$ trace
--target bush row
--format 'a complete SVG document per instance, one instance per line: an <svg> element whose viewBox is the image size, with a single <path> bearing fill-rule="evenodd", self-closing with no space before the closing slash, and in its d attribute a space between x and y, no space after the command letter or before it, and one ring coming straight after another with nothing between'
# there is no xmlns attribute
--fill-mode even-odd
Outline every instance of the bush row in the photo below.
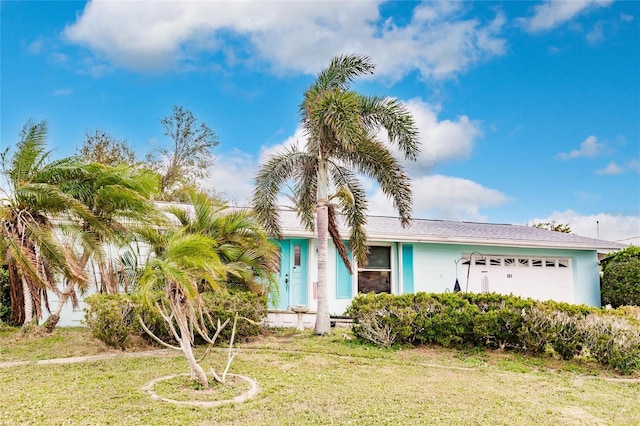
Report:
<svg viewBox="0 0 640 426"><path fill-rule="evenodd" d="M96 294L86 298L85 324L89 327L94 337L113 347L124 348L131 335L138 334L150 341L154 341L143 329L137 317L141 317L147 327L158 337L168 343L174 343L173 337L166 323L157 311L143 302L138 295L119 294L115 295ZM243 291L231 292L222 291L203 293L203 299L207 310L214 321L218 319L223 322L229 317L230 323L220 334L220 338L224 340L229 339L232 331L232 323L236 312L239 317L236 330L236 339L242 340L259 334L261 330L261 323L267 315L267 297ZM216 324L206 323L208 330L215 330Z"/></svg>
<svg viewBox="0 0 640 426"><path fill-rule="evenodd" d="M394 344L414 344L433 343L448 347L474 346L489 348L515 350L533 354L554 353L565 359L576 357L589 357L606 366L614 368L625 375L640 370L640 311L629 307L615 310L603 310L583 305L573 305L551 301L541 302L507 295L459 293L433 294L421 293L401 295L377 294L358 295L345 312L353 318L353 331L356 336L380 346L390 346Z"/></svg>

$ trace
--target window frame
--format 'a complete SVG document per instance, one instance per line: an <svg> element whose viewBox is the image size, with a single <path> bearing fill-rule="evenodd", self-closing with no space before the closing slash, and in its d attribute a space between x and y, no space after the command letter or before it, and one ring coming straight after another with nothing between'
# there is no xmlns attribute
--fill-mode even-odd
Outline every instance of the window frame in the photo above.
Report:
<svg viewBox="0 0 640 426"><path fill-rule="evenodd" d="M366 247L389 247L389 268L381 268L377 267L373 268L366 267L362 268L358 263L356 267L355 294L360 294L360 272L389 272L389 294L396 294L395 288L396 282L396 275L398 272L398 268L396 260L396 253L397 247L394 243L376 242L369 242Z"/></svg>

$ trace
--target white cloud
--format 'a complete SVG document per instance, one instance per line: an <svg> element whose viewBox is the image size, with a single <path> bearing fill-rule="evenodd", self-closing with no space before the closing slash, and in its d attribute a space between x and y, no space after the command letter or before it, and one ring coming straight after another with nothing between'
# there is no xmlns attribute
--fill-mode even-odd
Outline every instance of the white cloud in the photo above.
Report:
<svg viewBox="0 0 640 426"><path fill-rule="evenodd" d="M604 25L605 25L604 21L598 21L593 27L591 31L587 33L586 38L588 42L594 44L599 42L604 39Z"/></svg>
<svg viewBox="0 0 640 426"><path fill-rule="evenodd" d="M623 14L625 13L620 13L620 19L624 22L629 22L633 21L634 17L633 15Z"/></svg>
<svg viewBox="0 0 640 426"><path fill-rule="evenodd" d="M232 153L214 155L214 164L210 176L200 182L200 185L205 189L220 195L227 201L242 206L249 206L254 186L253 181L257 169L254 157L239 150L234 150Z"/></svg>
<svg viewBox="0 0 640 426"><path fill-rule="evenodd" d="M42 39L38 38L29 44L27 48L28 53L36 55L39 54L43 51L45 47L44 42Z"/></svg>
<svg viewBox="0 0 640 426"><path fill-rule="evenodd" d="M459 159L465 159L469 157L473 148L475 140L482 135L479 123L470 119L465 115L460 116L455 120L444 120L438 121L437 115L440 108L424 102L419 99L411 99L406 104L409 111L413 116L419 131L419 137L422 145L420 155L416 163L405 163L406 168L416 169L423 171L430 169L438 163Z"/></svg>
<svg viewBox="0 0 640 426"><path fill-rule="evenodd" d="M533 222L549 222L554 221L557 223L568 224L574 234L592 238L598 238L603 240L619 242L623 244L629 244L640 245L640 212L636 210L635 212L621 212L621 214L617 214L613 212L608 212L591 215L582 215L571 210L567 210L563 212L554 212L546 218L540 218L532 219Z"/></svg>
<svg viewBox="0 0 640 426"><path fill-rule="evenodd" d="M602 152L605 147L604 143L599 143L595 136L591 135L584 140L580 145L580 149L575 149L567 153L559 153L556 157L563 160L576 158L583 157L594 157L601 152Z"/></svg>
<svg viewBox="0 0 640 426"><path fill-rule="evenodd" d="M526 18L521 18L517 20L525 30L529 32L539 32L549 30L561 25L572 19L579 14L590 9L607 6L614 0L572 0L568 1L548 0L535 6L533 16Z"/></svg>
<svg viewBox="0 0 640 426"><path fill-rule="evenodd" d="M637 173L640 173L640 160L638 160L634 159L627 162L626 165L627 169L628 169Z"/></svg>
<svg viewBox="0 0 640 426"><path fill-rule="evenodd" d="M508 201L508 197L499 191L485 187L475 182L465 179L439 175L432 175L412 180L412 188L414 196L413 209L413 217L422 218L457 220L473 220L480 221L487 220L486 216L481 214L480 209L498 206ZM392 202L378 189L369 199L369 214L384 215L396 216L397 212L393 209Z"/></svg>
<svg viewBox="0 0 640 426"><path fill-rule="evenodd" d="M596 171L596 174L601 175L613 175L620 174L624 172L624 169L616 164L613 160L604 168Z"/></svg>
<svg viewBox="0 0 640 426"><path fill-rule="evenodd" d="M276 2L242 1L232 2L162 2L161 8L151 1L117 2L99 0L88 3L83 12L74 23L66 27L64 34L70 42L86 46L103 61L138 71L156 71L177 66L190 67L199 65L201 54L222 53L229 62L256 65L256 61L266 61L278 72L300 72L312 74L323 68L331 57L338 54L356 52L370 55L378 65L378 75L394 81L417 69L424 78L445 78L464 71L480 61L504 53L506 42L500 35L506 20L500 12L491 22L484 23L475 18L463 18L462 4L457 2L438 2L416 6L409 23L399 26L392 18L386 19L379 12L381 1L317 2L290 1Z"/></svg>
<svg viewBox="0 0 640 426"><path fill-rule="evenodd" d="M284 150L288 149L295 145L297 145L299 149L304 149L307 139L307 135L302 127L298 127L295 131L293 135L289 137L282 142L278 144L270 146L262 146L260 151L258 160L259 164L263 164L272 156L280 154L284 152Z"/></svg>

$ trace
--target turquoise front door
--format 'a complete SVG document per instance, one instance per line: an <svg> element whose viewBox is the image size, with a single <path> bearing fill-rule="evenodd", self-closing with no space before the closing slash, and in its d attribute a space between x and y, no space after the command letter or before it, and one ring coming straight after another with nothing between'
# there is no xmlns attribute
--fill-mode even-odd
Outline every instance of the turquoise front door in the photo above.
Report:
<svg viewBox="0 0 640 426"><path fill-rule="evenodd" d="M279 292L271 297L271 308L284 310L294 306L308 306L308 300L307 269L308 257L308 241L303 239L293 239L280 241L280 263L279 286Z"/></svg>

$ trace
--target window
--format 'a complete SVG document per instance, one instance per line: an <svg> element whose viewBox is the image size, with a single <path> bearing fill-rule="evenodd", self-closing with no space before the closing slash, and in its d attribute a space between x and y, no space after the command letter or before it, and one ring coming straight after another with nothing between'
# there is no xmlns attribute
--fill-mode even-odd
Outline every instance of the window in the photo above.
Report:
<svg viewBox="0 0 640 426"><path fill-rule="evenodd" d="M545 267L550 268L551 268L555 267L556 261L555 259L545 259Z"/></svg>
<svg viewBox="0 0 640 426"><path fill-rule="evenodd" d="M501 266L502 264L502 259L497 257L491 257L493 258L489 258L489 265L492 266Z"/></svg>
<svg viewBox="0 0 640 426"><path fill-rule="evenodd" d="M529 259L527 258L518 258L518 266L525 266L525 267L529 266Z"/></svg>
<svg viewBox="0 0 640 426"><path fill-rule="evenodd" d="M294 266L301 266L301 246L299 245L294 245Z"/></svg>
<svg viewBox="0 0 640 426"><path fill-rule="evenodd" d="M515 259L513 258L504 258L504 266L515 266Z"/></svg>
<svg viewBox="0 0 640 426"><path fill-rule="evenodd" d="M484 266L486 265L486 259L484 258L476 258L475 257L474 262L475 265Z"/></svg>
<svg viewBox="0 0 640 426"><path fill-rule="evenodd" d="M532 259L531 264L532 267L541 267L543 266L543 262L542 259Z"/></svg>
<svg viewBox="0 0 640 426"><path fill-rule="evenodd" d="M567 268L569 265L569 263L568 259L558 259L558 267L561 268Z"/></svg>
<svg viewBox="0 0 640 426"><path fill-rule="evenodd" d="M367 293L371 292L378 293L391 293L391 246L369 246L368 264L358 270L358 292L363 293Z"/></svg>

